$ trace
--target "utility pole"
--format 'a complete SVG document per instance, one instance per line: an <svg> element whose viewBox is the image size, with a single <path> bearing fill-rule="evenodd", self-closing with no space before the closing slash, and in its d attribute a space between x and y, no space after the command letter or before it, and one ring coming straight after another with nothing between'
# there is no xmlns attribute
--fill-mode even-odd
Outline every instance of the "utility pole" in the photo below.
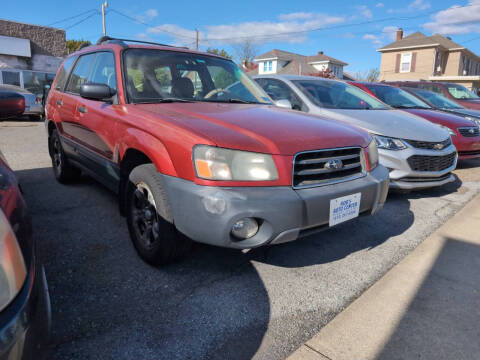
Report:
<svg viewBox="0 0 480 360"><path fill-rule="evenodd" d="M103 3L102 4L101 8L102 16L103 34L105 37L106 35L106 29L105 12L105 8L108 7L108 2L106 1Z"/></svg>
<svg viewBox="0 0 480 360"><path fill-rule="evenodd" d="M195 29L196 33L196 50L200 49L199 48L199 30L197 29Z"/></svg>

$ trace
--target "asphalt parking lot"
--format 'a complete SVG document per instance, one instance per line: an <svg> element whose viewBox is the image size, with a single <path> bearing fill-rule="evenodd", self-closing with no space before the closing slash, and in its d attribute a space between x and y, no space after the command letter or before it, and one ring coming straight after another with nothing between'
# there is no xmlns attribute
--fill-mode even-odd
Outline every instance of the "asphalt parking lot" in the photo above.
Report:
<svg viewBox="0 0 480 360"><path fill-rule="evenodd" d="M116 196L86 176L73 185L60 185L55 180L51 169L43 123L10 121L0 123L0 147L19 179L32 215L39 255L45 266L52 300L53 318L53 332L50 359L250 359L282 359L310 337L420 243L426 237L480 192L480 160L460 162L456 182L438 189L404 194L390 194L384 209L374 217L364 217L302 240L286 244L243 252L200 245L182 262L162 268L154 268L142 262L136 254L130 241L125 220L119 215Z"/></svg>

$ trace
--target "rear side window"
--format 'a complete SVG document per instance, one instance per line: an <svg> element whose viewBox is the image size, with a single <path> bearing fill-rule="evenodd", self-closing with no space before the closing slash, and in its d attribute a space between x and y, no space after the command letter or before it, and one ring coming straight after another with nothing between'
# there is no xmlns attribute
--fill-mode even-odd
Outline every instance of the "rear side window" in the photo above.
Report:
<svg viewBox="0 0 480 360"><path fill-rule="evenodd" d="M115 69L115 62L113 53L107 52L101 52L97 54L97 55L88 79L88 83L95 83L106 84L111 88L115 90L117 89L116 74Z"/></svg>
<svg viewBox="0 0 480 360"><path fill-rule="evenodd" d="M90 73L90 69L92 68L92 64L96 54L90 54L81 56L77 62L73 70L68 83L67 87L67 91L72 93L79 94L80 90L80 87L88 81L88 77Z"/></svg>
<svg viewBox="0 0 480 360"><path fill-rule="evenodd" d="M7 84L11 85L20 86L20 73L18 72L7 71L3 70L2 73L2 78L3 84Z"/></svg>
<svg viewBox="0 0 480 360"><path fill-rule="evenodd" d="M70 57L65 60L63 64L58 73L58 74L57 78L55 82L54 89L62 92L65 86L68 74L76 58L77 57Z"/></svg>

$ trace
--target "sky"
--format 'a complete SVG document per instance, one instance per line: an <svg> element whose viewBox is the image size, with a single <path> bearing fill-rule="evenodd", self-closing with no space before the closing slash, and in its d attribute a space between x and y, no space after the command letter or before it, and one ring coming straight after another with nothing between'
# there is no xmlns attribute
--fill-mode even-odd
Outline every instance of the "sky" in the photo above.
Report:
<svg viewBox="0 0 480 360"><path fill-rule="evenodd" d="M380 66L380 54L375 50L394 41L397 27L402 27L406 35L419 31L429 35L436 33L451 36L454 41L480 55L480 0L410 0L398 1L376 0L354 1L343 0L327 1L322 0L230 1L204 0L200 1L110 0L106 9L107 36L144 40L191 47L195 46L195 28L199 31L200 49L221 48L235 56L235 48L246 41L253 44L259 55L272 49L279 49L306 55L314 55L320 51L349 64L344 70L352 74L361 73ZM3 1L0 18L28 23L58 27L66 30L68 39L83 39L95 42L102 34L102 22L100 14L102 0L66 1L53 0L39 1L24 0L21 4L14 1Z"/></svg>

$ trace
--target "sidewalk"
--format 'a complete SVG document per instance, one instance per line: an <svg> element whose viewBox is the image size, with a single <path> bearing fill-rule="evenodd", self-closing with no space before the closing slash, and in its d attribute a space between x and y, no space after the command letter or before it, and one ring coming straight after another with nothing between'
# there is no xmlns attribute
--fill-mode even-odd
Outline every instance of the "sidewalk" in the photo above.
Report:
<svg viewBox="0 0 480 360"><path fill-rule="evenodd" d="M460 359L480 359L480 195L478 195L444 225L431 235L410 254L329 323L315 336L290 356L288 360L326 360L421 359L425 360Z"/></svg>

